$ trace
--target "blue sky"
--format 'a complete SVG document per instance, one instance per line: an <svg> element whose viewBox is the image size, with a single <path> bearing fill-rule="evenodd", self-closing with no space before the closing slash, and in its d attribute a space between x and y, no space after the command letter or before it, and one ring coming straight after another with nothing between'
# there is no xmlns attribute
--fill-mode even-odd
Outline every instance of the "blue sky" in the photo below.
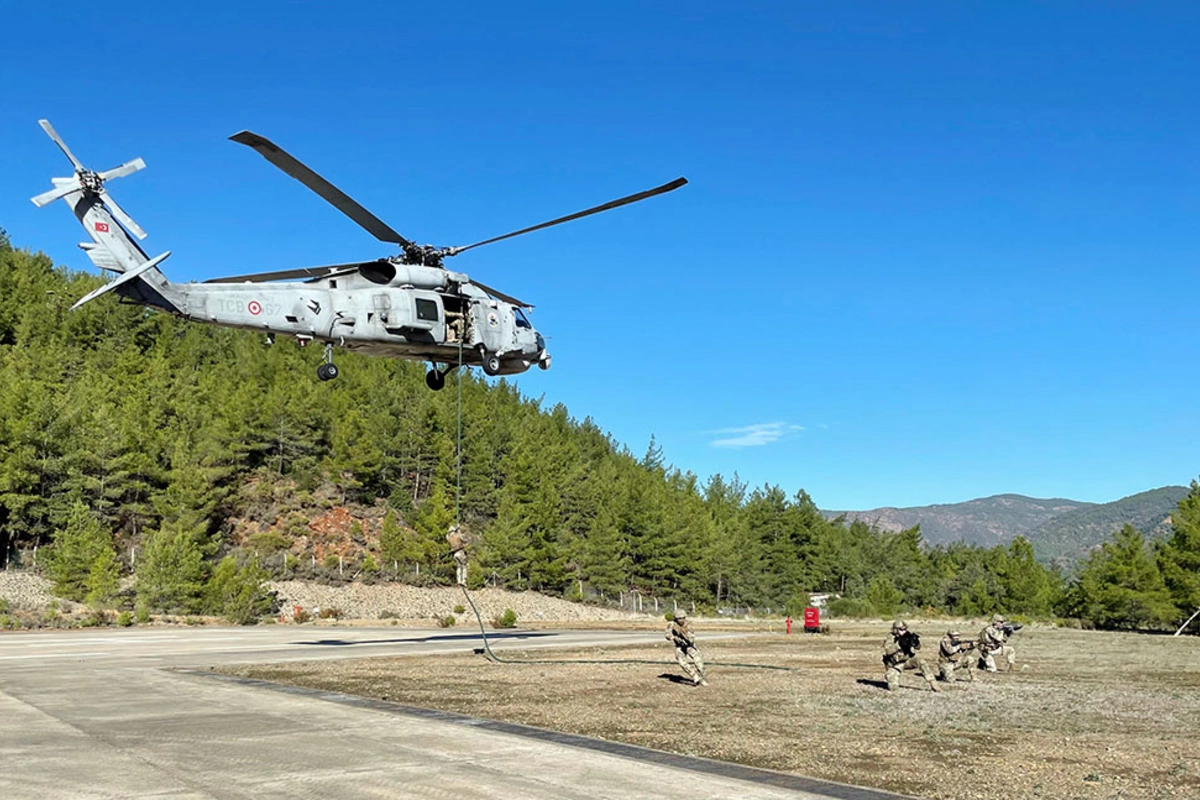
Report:
<svg viewBox="0 0 1200 800"><path fill-rule="evenodd" d="M84 269L77 225L60 204L39 211L29 203L67 164L35 122L49 117L84 163L101 170L142 155L150 168L110 188L147 232L150 252L174 251L166 272L180 280L382 257L393 252L228 135L249 128L278 142L408 237L437 244L466 244L687 175L691 185L665 197L463 254L452 266L537 305L533 323L548 336L555 366L516 378L523 392L594 420L640 455L654 434L671 463L705 477L716 472L808 491L821 507L843 509L950 502L1004 492L1100 502L1200 476L1200 370L1197 366L1200 228L1200 5L1179 3L895 4L763 3L210 3L22 3L5 10L0 71L0 153L4 153L0 221L17 245L45 250L58 262Z"/></svg>

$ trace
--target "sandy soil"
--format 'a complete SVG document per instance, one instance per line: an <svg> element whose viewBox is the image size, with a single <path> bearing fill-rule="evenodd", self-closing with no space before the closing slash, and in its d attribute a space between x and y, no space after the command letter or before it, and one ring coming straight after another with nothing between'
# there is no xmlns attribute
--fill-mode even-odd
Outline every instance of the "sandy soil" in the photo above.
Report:
<svg viewBox="0 0 1200 800"><path fill-rule="evenodd" d="M706 688L680 683L669 647L562 652L562 659L660 659L664 666L608 664L495 664L476 656L381 659L243 668L235 673L528 724L932 798L1200 798L1200 639L1031 628L1017 634L1018 672L980 675L973 684L962 680L934 695L914 673L906 673L902 690L886 692L879 660L885 629L881 626L839 626L825 636L768 634L700 643L709 662L751 662L799 668L794 673L711 665ZM928 623L922 628L930 650L942 630ZM545 651L506 657L546 658Z"/></svg>

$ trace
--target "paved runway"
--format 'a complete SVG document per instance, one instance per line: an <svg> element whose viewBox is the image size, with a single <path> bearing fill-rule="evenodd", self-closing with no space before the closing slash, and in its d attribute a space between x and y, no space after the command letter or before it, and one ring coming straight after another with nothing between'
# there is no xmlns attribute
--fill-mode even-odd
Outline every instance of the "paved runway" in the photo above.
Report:
<svg viewBox="0 0 1200 800"><path fill-rule="evenodd" d="M316 691L284 689L203 674L208 666L372 656L467 652L481 643L477 635L393 628L263 626L251 628L104 629L42 632L0 632L0 798L205 798L585 798L829 798L875 800L892 795L510 725ZM540 631L489 636L494 649L606 645L658 641L656 632Z"/></svg>

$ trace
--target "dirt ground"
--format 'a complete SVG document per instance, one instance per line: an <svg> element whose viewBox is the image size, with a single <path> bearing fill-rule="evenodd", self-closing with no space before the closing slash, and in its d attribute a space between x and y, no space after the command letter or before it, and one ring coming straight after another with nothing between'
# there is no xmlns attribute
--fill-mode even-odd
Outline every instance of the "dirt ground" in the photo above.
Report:
<svg viewBox="0 0 1200 800"><path fill-rule="evenodd" d="M502 654L505 658L661 659L663 666L619 664L497 664L472 655L290 664L232 670L238 674L527 724L931 798L1200 798L1200 639L1026 627L1014 637L1018 668L1014 673L979 674L973 684L962 679L935 695L914 672L906 672L901 691L887 692L879 657L886 632L883 626L838 626L821 636L769 634L705 641L703 622L698 627L702 652L709 662L749 662L798 668L795 672L710 666L706 688L681 683L670 646ZM931 652L946 624L917 626Z"/></svg>

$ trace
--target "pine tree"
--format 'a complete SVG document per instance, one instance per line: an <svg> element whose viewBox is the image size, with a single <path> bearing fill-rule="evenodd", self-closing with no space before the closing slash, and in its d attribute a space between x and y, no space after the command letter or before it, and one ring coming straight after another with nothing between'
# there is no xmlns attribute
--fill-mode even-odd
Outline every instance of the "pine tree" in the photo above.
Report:
<svg viewBox="0 0 1200 800"><path fill-rule="evenodd" d="M1200 482L1193 480L1188 494L1179 502L1177 510L1172 516L1172 535L1159 549L1158 560L1165 581L1181 617L1188 617L1200 608Z"/></svg>
<svg viewBox="0 0 1200 800"><path fill-rule="evenodd" d="M119 568L111 537L103 528L89 508L81 502L76 502L72 506L64 527L55 531L48 571L52 581L55 594L71 600L105 603L114 594L119 576Z"/></svg>

